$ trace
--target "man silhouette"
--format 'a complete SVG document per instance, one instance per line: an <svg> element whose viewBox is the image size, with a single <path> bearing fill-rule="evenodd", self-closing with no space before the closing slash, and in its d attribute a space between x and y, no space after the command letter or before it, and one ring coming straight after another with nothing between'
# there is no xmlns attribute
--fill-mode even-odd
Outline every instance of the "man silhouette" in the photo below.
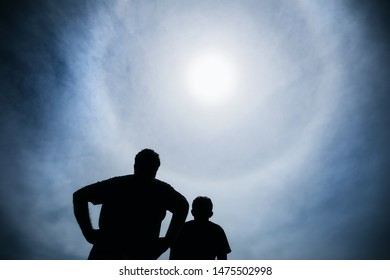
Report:
<svg viewBox="0 0 390 280"><path fill-rule="evenodd" d="M145 149L136 154L134 166L134 174L113 178L92 184L80 189L73 194L74 214L86 240L93 245L88 259L156 259L167 250L182 228L188 213L188 203L184 196L175 190L168 184L155 178L160 164L159 155L150 149ZM99 229L93 229L89 214L88 202L95 204L102 204L99 220ZM167 210L173 213L165 238L159 238L161 224Z"/></svg>
<svg viewBox="0 0 390 280"><path fill-rule="evenodd" d="M217 258L219 260L227 260L227 254L231 252L231 251L225 232L220 226L208 220L213 214L212 210L213 206L211 199L207 197L200 196L194 199L191 212L194 216L194 220L186 222L181 232L171 247L170 258L172 260L213 260Z"/></svg>

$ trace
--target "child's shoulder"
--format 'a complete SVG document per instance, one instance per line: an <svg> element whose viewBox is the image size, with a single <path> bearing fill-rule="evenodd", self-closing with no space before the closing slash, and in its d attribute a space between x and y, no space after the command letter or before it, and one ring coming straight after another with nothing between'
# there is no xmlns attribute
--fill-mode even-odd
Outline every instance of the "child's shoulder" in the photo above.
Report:
<svg viewBox="0 0 390 280"><path fill-rule="evenodd" d="M218 224L211 221L208 221L209 226L212 227L220 229L222 229L222 227Z"/></svg>

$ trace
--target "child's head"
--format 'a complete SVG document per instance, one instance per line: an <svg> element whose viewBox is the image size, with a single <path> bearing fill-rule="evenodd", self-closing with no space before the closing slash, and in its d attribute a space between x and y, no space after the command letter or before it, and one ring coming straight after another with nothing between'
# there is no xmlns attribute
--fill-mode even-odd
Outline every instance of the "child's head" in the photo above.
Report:
<svg viewBox="0 0 390 280"><path fill-rule="evenodd" d="M191 212L194 217L195 220L207 220L213 215L212 208L213 210L213 205L211 199L207 197L203 196L197 196L199 197L195 198L192 204L192 210Z"/></svg>

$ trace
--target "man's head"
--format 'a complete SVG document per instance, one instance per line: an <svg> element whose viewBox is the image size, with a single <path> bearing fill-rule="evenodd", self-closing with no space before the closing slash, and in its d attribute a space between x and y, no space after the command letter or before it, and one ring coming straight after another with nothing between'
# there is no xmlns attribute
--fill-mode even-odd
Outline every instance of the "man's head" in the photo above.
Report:
<svg viewBox="0 0 390 280"><path fill-rule="evenodd" d="M149 178L155 178L158 169L160 165L160 161L159 156L157 153L150 149L144 149L137 154L135 158L134 169L134 174Z"/></svg>
<svg viewBox="0 0 390 280"><path fill-rule="evenodd" d="M195 219L196 220L208 220L213 215L212 208L213 210L213 205L211 199L205 196L197 196L199 197L195 198L192 204L192 210L191 212Z"/></svg>

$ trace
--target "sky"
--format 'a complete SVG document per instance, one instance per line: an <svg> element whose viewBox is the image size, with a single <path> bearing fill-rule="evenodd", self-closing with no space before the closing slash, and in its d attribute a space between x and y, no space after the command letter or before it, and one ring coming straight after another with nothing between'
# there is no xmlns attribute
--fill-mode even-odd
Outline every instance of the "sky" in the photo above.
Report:
<svg viewBox="0 0 390 280"><path fill-rule="evenodd" d="M232 249L229 259L390 259L390 202L389 98L390 82L387 76L390 64L389 5L386 1L348 0L310 1L265 0L137 1L47 0L27 1L0 1L0 146L1 158L0 181L0 259L85 259L91 247L84 239L73 215L72 193L81 187L107 178L132 173L135 153L144 148L152 148L160 154L162 164L157 176L170 184L191 202L198 195L210 196L215 206L212 221L224 227ZM98 218L99 207L90 205L94 226Z"/></svg>

